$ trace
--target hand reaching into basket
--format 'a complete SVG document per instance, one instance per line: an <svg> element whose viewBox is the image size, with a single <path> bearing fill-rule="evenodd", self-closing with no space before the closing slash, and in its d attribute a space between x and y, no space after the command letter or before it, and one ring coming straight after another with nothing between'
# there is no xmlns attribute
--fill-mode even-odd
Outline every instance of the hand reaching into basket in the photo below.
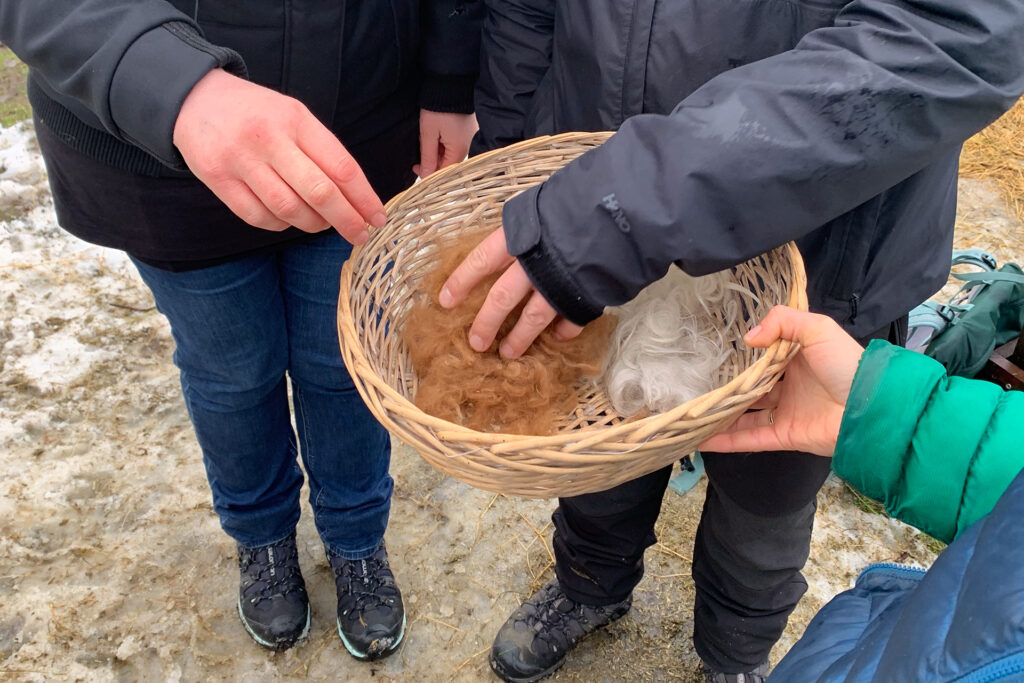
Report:
<svg viewBox="0 0 1024 683"><path fill-rule="evenodd" d="M473 322L469 335L470 346L478 352L486 351L494 340L503 322L523 300L528 300L511 332L500 342L499 353L507 359L518 358L548 326L554 323L554 333L557 338L567 340L579 335L583 328L557 316L557 312L535 288L519 262L508 253L503 228L498 228L480 243L452 273L443 286L438 299L443 308L454 308L487 276L504 269L503 273L491 288L482 307Z"/></svg>
<svg viewBox="0 0 1024 683"><path fill-rule="evenodd" d="M195 175L240 218L258 228L279 232L292 225L306 232L319 232L331 225L353 244L362 244L368 237L366 223L378 228L385 224L384 207L355 160L337 139L299 101L217 69L207 74L194 86L181 107L173 132L174 143Z"/></svg>
<svg viewBox="0 0 1024 683"><path fill-rule="evenodd" d="M846 403L859 362L864 349L829 317L800 311L784 306L775 306L759 325L748 332L744 339L751 346L759 348L767 347L779 338L799 343L802 347L787 367L783 377L770 393L754 405L758 410L744 414L727 429L701 444L700 449L715 452L747 452L795 450L831 457L834 451Z"/></svg>

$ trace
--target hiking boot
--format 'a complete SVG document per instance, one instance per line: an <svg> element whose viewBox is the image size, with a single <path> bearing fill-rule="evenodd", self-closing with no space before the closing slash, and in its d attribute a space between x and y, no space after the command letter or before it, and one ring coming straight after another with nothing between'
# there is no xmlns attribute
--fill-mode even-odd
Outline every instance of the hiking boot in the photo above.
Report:
<svg viewBox="0 0 1024 683"><path fill-rule="evenodd" d="M346 560L328 551L328 559L334 573L338 600L337 615L337 626L339 635L348 652L354 657L361 660L375 660L389 655L398 648L404 635L406 620L401 594L396 585L388 560L386 549L383 542L371 557L359 560Z"/></svg>
<svg viewBox="0 0 1024 683"><path fill-rule="evenodd" d="M494 672L505 681L520 683L536 681L554 672L563 662L569 651L583 638L625 615L631 607L631 596L620 602L608 606L594 607L575 602L565 595L556 578L520 606L508 619L499 631L492 646L489 661Z"/></svg>
<svg viewBox="0 0 1024 683"><path fill-rule="evenodd" d="M260 645L277 651L288 649L308 635L310 624L310 612L307 594L299 566L295 535L294 533L287 538L274 544L253 548L238 547L240 578L238 610L241 621L252 638Z"/></svg>
<svg viewBox="0 0 1024 683"><path fill-rule="evenodd" d="M704 679L704 683L763 683L768 674L769 668L769 662L766 661L748 673L728 674L715 671L706 664L702 667Z"/></svg>

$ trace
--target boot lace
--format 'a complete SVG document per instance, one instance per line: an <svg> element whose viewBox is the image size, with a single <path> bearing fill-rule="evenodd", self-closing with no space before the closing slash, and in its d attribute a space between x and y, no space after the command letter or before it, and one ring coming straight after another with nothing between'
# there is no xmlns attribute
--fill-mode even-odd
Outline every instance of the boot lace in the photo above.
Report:
<svg viewBox="0 0 1024 683"><path fill-rule="evenodd" d="M306 594L299 567L297 548L289 538L280 543L256 548L240 548L239 557L240 570L245 577L243 584L243 597L256 605L279 596L286 596L293 593Z"/></svg>
<svg viewBox="0 0 1024 683"><path fill-rule="evenodd" d="M617 605L602 607L589 607L575 602L565 595L556 584L550 584L545 588L543 597L532 603L534 610L526 614L523 622L535 632L535 642L540 641L555 651L569 649L580 639L592 631L611 622L611 613L616 609Z"/></svg>
<svg viewBox="0 0 1024 683"><path fill-rule="evenodd" d="M393 608L398 596L396 585L385 554L379 549L373 556L359 560L347 560L332 554L328 557L335 575L336 584L341 600L341 611L345 616L352 612L357 613L379 607Z"/></svg>

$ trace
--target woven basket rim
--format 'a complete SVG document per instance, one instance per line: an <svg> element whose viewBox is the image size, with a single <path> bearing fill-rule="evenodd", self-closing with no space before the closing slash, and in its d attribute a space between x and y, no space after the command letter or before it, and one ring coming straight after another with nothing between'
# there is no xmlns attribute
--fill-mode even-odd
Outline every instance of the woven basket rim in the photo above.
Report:
<svg viewBox="0 0 1024 683"><path fill-rule="evenodd" d="M478 431L426 413L375 373L359 378L372 384L383 396L383 406L415 414L422 425L432 430L438 440L447 443L479 442L481 447L496 455L504 451L512 451L524 447L556 447L565 454L581 454L587 447L614 440L619 434L630 433L621 443L628 445L642 444L669 424L686 417L697 418L736 392L748 392L762 377L766 368L778 359L790 356L799 348L797 344L783 340L778 340L763 350L759 358L726 383L667 411L635 419L626 419L615 425L595 425L575 428L544 436ZM341 342L360 364L370 365L358 338L349 294L354 278L353 265L357 255L372 243L372 238L364 246L356 246L341 270L338 324ZM790 242L780 247L785 250L794 275L788 306L807 311L806 273L802 257L795 244ZM460 174L478 166L487 164L506 153L509 148L498 148L431 174L430 181L443 180L448 174ZM582 133L575 132L534 138L529 141L540 144L608 137L613 133ZM420 191L416 184L386 202L385 213L411 193ZM356 386L363 398L367 400L363 384L357 380ZM770 391L770 385L762 393Z"/></svg>

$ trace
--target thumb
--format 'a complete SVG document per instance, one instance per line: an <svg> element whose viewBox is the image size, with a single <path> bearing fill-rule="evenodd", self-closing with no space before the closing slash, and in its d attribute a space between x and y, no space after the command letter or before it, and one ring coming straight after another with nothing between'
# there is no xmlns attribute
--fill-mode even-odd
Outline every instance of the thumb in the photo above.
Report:
<svg viewBox="0 0 1024 683"><path fill-rule="evenodd" d="M751 329L744 337L747 344L756 348L766 347L780 339L798 343L802 346L807 347L828 338L834 334L838 326L830 317L797 310L786 306L780 305L774 307L760 324Z"/></svg>

